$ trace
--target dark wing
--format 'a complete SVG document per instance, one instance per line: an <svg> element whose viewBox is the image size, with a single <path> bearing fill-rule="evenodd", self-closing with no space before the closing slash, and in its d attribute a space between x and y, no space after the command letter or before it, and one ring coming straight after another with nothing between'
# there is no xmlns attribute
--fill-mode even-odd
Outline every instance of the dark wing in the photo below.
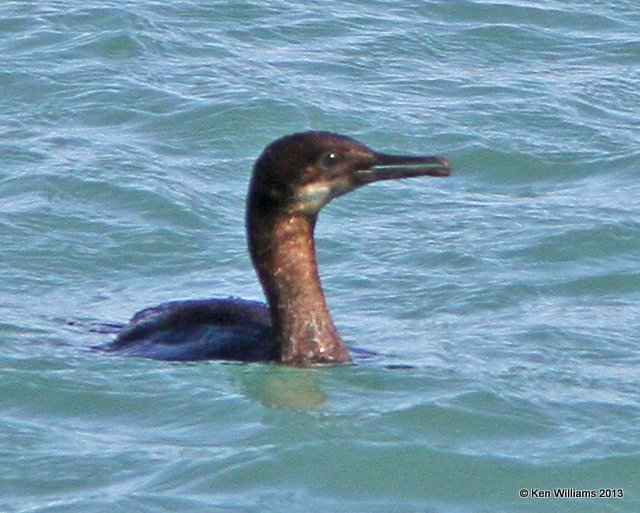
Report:
<svg viewBox="0 0 640 513"><path fill-rule="evenodd" d="M251 362L262 361L273 361L278 358L277 349L274 342L268 306L259 302L231 298L179 301L166 303L139 311L122 330L114 341L102 347L106 351L117 352L125 355L145 357L162 360L227 360Z"/></svg>

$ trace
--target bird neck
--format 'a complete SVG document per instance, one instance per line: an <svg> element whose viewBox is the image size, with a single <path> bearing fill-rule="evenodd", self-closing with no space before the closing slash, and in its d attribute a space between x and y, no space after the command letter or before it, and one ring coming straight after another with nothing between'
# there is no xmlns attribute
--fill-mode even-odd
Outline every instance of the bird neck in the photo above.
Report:
<svg viewBox="0 0 640 513"><path fill-rule="evenodd" d="M351 361L346 347L338 333L328 309L318 274L313 237L315 218L297 213L279 213L275 215L260 215L250 210L247 221L249 249L253 263L268 301L277 344L280 350L280 363L301 366L320 364L342 363Z"/></svg>

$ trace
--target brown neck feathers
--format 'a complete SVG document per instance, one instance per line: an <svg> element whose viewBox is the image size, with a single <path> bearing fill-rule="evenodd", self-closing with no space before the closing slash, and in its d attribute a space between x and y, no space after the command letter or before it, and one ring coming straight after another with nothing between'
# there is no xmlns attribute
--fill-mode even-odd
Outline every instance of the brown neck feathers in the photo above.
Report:
<svg viewBox="0 0 640 513"><path fill-rule="evenodd" d="M315 218L298 213L261 216L250 213L247 227L250 253L270 307L276 342L280 350L281 363L300 366L350 362L349 353L339 335L328 310L318 274L313 235Z"/></svg>

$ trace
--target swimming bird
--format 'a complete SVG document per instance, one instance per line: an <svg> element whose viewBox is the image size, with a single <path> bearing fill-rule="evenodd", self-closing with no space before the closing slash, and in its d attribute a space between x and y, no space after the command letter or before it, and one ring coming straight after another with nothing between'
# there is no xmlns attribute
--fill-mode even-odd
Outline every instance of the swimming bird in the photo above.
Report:
<svg viewBox="0 0 640 513"><path fill-rule="evenodd" d="M329 132L311 131L285 136L268 145L255 163L249 186L246 207L246 224L249 253L268 303L231 298L176 301L145 309L135 314L114 340L101 348L108 351L163 360L226 360L252 362L264 361L296 366L349 363L350 355L335 326L326 303L317 268L314 240L314 228L320 210L333 199L369 183L385 180L424 176L444 177L450 174L451 168L447 159L437 156L404 156L379 153L349 137Z"/></svg>

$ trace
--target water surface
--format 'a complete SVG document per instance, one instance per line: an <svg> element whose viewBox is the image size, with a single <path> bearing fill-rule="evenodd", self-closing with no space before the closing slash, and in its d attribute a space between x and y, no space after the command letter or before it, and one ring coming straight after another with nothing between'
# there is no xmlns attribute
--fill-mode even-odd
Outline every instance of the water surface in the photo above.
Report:
<svg viewBox="0 0 640 513"><path fill-rule="evenodd" d="M7 2L0 6L0 509L9 513L90 512L315 511L412 512L632 512L640 510L640 346L640 123L640 11L634 2L418 1L401 3L369 0L362 2L118 2ZM335 201L319 218L317 241L323 283L338 327L348 343L381 353L355 367L297 370L268 365L176 364L105 356L88 350L110 336L89 330L98 323L124 321L136 310L171 299L222 296L263 297L246 254L243 226L244 196L252 162L268 141L307 128L345 132L380 151L446 154L454 166L453 177L377 184ZM534 498L541 492L563 489L624 491L623 498Z"/></svg>

